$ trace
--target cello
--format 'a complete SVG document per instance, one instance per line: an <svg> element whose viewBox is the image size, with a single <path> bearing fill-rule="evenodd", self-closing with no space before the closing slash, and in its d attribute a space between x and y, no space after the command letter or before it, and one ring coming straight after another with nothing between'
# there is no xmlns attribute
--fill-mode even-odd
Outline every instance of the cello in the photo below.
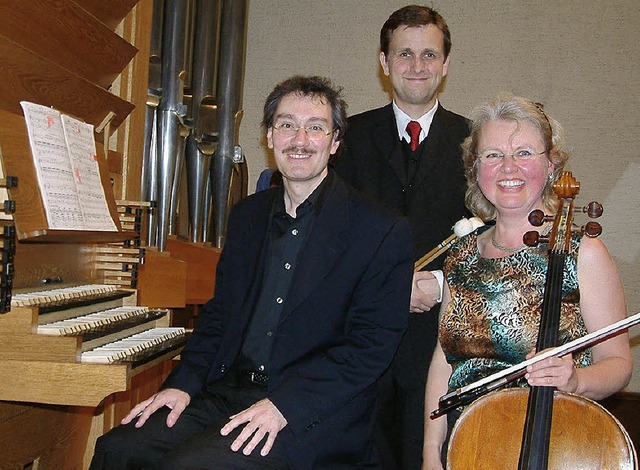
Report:
<svg viewBox="0 0 640 470"><path fill-rule="evenodd" d="M452 430L448 449L447 468L453 470L474 469L562 470L591 469L637 469L637 457L632 443L626 431L613 415L595 402L582 396L556 390L552 387L530 387L498 390L480 397L464 410ZM555 218L546 216L540 211L533 211L528 218L533 225L540 226L546 221L554 220L549 240L549 260L536 350L540 351L557 346L564 263L571 237L574 198L579 190L579 184L568 171L554 185L554 191L560 200L559 211ZM531 247L543 240L536 231L525 233L524 242ZM598 236L601 230L599 224L590 221L583 229L588 236ZM591 203L585 211L592 217L598 217L602 212L601 206ZM469 394L475 398L484 392L478 391ZM451 400L447 394L441 401ZM431 417L443 414L434 412Z"/></svg>

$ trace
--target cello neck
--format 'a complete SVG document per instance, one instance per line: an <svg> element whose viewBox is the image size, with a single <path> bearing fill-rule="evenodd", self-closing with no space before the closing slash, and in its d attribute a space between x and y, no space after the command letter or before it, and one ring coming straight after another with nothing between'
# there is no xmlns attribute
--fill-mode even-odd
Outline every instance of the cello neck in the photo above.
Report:
<svg viewBox="0 0 640 470"><path fill-rule="evenodd" d="M564 268L565 260L570 248L574 198L579 190L579 183L566 171L554 185L554 190L560 201L559 209L555 217L549 242L548 257L549 258L536 350L540 351L557 346L559 331ZM547 470L555 387L541 387L533 386L530 390L521 447L518 470Z"/></svg>

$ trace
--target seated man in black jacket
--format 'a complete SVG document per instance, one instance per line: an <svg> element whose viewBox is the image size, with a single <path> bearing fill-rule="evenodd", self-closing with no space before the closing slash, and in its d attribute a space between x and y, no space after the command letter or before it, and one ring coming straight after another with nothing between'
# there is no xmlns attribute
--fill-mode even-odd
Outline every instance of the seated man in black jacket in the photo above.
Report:
<svg viewBox="0 0 640 470"><path fill-rule="evenodd" d="M326 166L339 147L346 122L345 104L328 80L317 77L294 77L276 86L265 103L263 123L284 184L249 196L235 205L229 218L227 240L218 265L214 298L203 307L201 318L181 356L181 360L158 393L136 406L120 425L98 440L92 469L157 468L280 468L311 469L361 468L376 465L372 449L373 410L377 380L389 364L406 326L412 278L412 242L408 222L356 194Z"/></svg>

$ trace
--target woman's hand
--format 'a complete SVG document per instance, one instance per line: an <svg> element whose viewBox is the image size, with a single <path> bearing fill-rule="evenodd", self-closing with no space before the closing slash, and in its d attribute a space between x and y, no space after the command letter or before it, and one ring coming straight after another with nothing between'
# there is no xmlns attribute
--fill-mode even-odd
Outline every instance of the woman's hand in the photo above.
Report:
<svg viewBox="0 0 640 470"><path fill-rule="evenodd" d="M578 378L576 369L574 367L574 362L571 353L561 357L550 357L534 364L528 366L525 376L530 386L552 386L561 391L574 393L578 388ZM527 359L536 356L534 352L527 354Z"/></svg>

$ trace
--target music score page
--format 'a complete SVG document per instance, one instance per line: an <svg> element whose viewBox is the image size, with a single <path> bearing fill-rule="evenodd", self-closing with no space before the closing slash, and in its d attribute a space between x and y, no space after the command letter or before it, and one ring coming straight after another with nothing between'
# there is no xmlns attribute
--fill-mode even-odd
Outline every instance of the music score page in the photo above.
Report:
<svg viewBox="0 0 640 470"><path fill-rule="evenodd" d="M47 218L51 229L72 230L118 231L110 214L101 180L93 131L93 126L63 114L51 108L33 103L23 101L21 103L26 121L30 145Z"/></svg>

